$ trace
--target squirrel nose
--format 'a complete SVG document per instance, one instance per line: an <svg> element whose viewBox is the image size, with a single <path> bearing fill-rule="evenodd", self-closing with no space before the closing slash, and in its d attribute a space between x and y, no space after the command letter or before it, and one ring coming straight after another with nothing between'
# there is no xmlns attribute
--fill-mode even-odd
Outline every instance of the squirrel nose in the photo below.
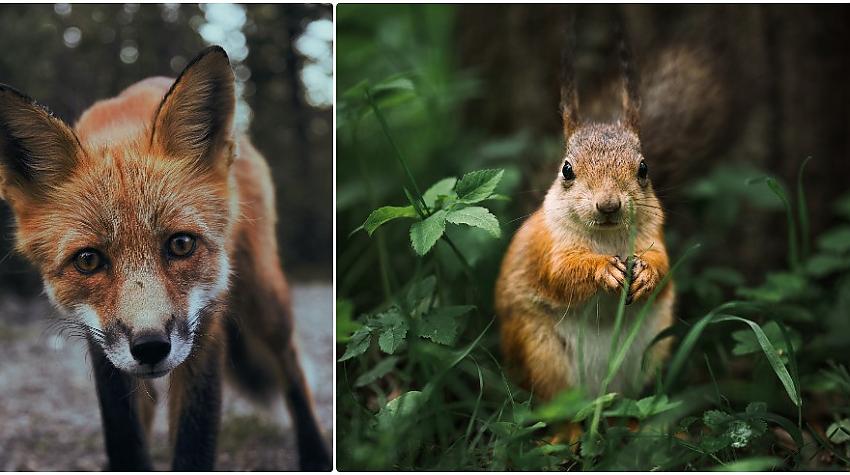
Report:
<svg viewBox="0 0 850 475"><path fill-rule="evenodd" d="M596 202L596 207L598 211L604 214L611 214L615 213L620 210L621 206L621 200L617 197L612 197Z"/></svg>
<svg viewBox="0 0 850 475"><path fill-rule="evenodd" d="M169 354L171 346L168 336L163 333L161 334L144 334L132 339L130 353L141 364L155 365L163 360Z"/></svg>

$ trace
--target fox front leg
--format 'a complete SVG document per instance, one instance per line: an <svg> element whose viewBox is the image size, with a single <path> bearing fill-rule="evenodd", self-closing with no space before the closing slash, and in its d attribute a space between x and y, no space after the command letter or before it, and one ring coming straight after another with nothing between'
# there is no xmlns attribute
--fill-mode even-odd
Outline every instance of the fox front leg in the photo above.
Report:
<svg viewBox="0 0 850 475"><path fill-rule="evenodd" d="M144 430L137 410L136 393L136 382L129 376L116 369L108 360L98 344L90 341L89 348L100 409L109 471L151 471L152 466L148 453Z"/></svg>
<svg viewBox="0 0 850 475"><path fill-rule="evenodd" d="M215 343L208 345L204 345L196 355L174 370L169 391L170 432L173 443L173 454L172 469L176 471L210 471L214 469L216 454L216 447L221 415L221 366L222 348Z"/></svg>

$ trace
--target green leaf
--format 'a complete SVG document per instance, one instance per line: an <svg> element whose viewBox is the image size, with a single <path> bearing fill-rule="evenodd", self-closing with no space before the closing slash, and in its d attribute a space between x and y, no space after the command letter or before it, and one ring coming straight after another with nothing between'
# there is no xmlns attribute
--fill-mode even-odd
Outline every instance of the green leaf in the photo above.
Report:
<svg viewBox="0 0 850 475"><path fill-rule="evenodd" d="M371 328L367 326L363 326L354 333L348 343L344 355L337 361L341 362L353 358L362 354L369 348L371 341Z"/></svg>
<svg viewBox="0 0 850 475"><path fill-rule="evenodd" d="M419 414L427 399L424 393L419 391L409 391L390 401L381 409L377 416L378 428L383 431L389 431L395 429L401 424L407 422L414 422L415 416Z"/></svg>
<svg viewBox="0 0 850 475"><path fill-rule="evenodd" d="M448 306L435 308L433 311L424 316L419 328L419 333L421 337L427 338L438 344L451 345L457 336L459 324L457 318L467 313L476 307L467 305L460 306Z"/></svg>
<svg viewBox="0 0 850 475"><path fill-rule="evenodd" d="M412 283L405 297L405 301L413 316L417 317L427 310L430 305L430 301L436 287L436 276L430 275L424 278L416 280Z"/></svg>
<svg viewBox="0 0 850 475"><path fill-rule="evenodd" d="M457 181L457 179L453 177L445 178L432 185L423 195L424 200L428 207L433 211L438 199L442 196L449 196L454 194L453 190Z"/></svg>
<svg viewBox="0 0 850 475"><path fill-rule="evenodd" d="M576 415L573 420L576 422L581 421L592 415L596 406L600 405L604 407L608 405L616 399L618 393L610 393L600 396L580 410Z"/></svg>
<svg viewBox="0 0 850 475"><path fill-rule="evenodd" d="M393 354L401 345L405 340L408 330L408 323L397 307L393 307L387 311L378 315L377 320L380 334L378 343L381 350L389 354Z"/></svg>
<svg viewBox="0 0 850 475"><path fill-rule="evenodd" d="M782 466L782 460L776 457L762 456L753 457L742 459L729 463L715 467L710 470L714 471L747 472L759 472L771 470Z"/></svg>
<svg viewBox="0 0 850 475"><path fill-rule="evenodd" d="M754 333L759 344L774 372L784 387L789 397L796 406L801 407L802 401L797 384L793 379L784 365L779 354L760 326L756 323L750 320L735 316L729 316L721 317L716 321L739 321L748 325Z"/></svg>
<svg viewBox="0 0 850 475"><path fill-rule="evenodd" d="M761 414L767 412L767 404L763 402L752 402L747 405L746 410L746 414Z"/></svg>
<svg viewBox="0 0 850 475"><path fill-rule="evenodd" d="M824 250L839 254L850 251L850 226L841 226L824 233L818 240L819 247Z"/></svg>
<svg viewBox="0 0 850 475"><path fill-rule="evenodd" d="M456 210L449 212L446 218L447 221L456 224L464 224L482 229L486 231L497 239L501 234L498 220L490 211L485 208L476 206L472 206Z"/></svg>
<svg viewBox="0 0 850 475"><path fill-rule="evenodd" d="M537 408L533 413L529 414L526 423L533 420L554 421L573 419L579 412L587 406L590 402L584 395L580 388L575 388L558 393L552 400Z"/></svg>
<svg viewBox="0 0 850 475"><path fill-rule="evenodd" d="M349 341L352 334L362 327L362 325L352 319L354 306L351 301L343 299L338 299L336 302L336 341L339 343L345 343Z"/></svg>
<svg viewBox="0 0 850 475"><path fill-rule="evenodd" d="M457 184L455 188L459 201L466 203L477 203L490 197L504 174L504 170L497 169L475 171L465 174Z"/></svg>
<svg viewBox="0 0 850 475"><path fill-rule="evenodd" d="M736 355L744 355L754 353L761 352L762 348L758 340L753 332L746 329L742 329L732 333L732 338L737 342L733 348L732 353ZM765 335L776 349L778 354L783 360L783 362L787 361L787 355L789 352L778 323L774 321L770 321L761 327ZM794 352L798 350L802 342L801 336L796 332L787 328Z"/></svg>
<svg viewBox="0 0 850 475"><path fill-rule="evenodd" d="M395 356L391 356L382 360L371 369L360 375L356 380L354 384L355 387L363 387L381 378L394 369L399 358Z"/></svg>
<svg viewBox="0 0 850 475"><path fill-rule="evenodd" d="M835 255L817 254L807 260L805 264L805 269L808 274L818 278L822 277L850 268L850 259L840 257Z"/></svg>
<svg viewBox="0 0 850 475"><path fill-rule="evenodd" d="M637 407L640 413L640 417L644 419L667 411L675 408L681 405L683 401L670 401L668 397L662 394L663 395L650 396L637 401Z"/></svg>
<svg viewBox="0 0 850 475"><path fill-rule="evenodd" d="M730 438L732 448L744 448L750 443L757 434L747 422L738 420L731 422L725 434Z"/></svg>
<svg viewBox="0 0 850 475"><path fill-rule="evenodd" d="M735 419L731 415L723 411L717 410L709 410L704 413L703 418L703 423L709 428L716 431Z"/></svg>
<svg viewBox="0 0 850 475"><path fill-rule="evenodd" d="M439 210L424 220L416 223L410 228L410 237L412 246L414 250L418 255L423 256L430 251L445 231L446 218L447 212L444 210Z"/></svg>
<svg viewBox="0 0 850 475"><path fill-rule="evenodd" d="M415 218L418 216L413 206L406 206L402 207L392 206L385 206L372 211L361 227L371 236L378 227L391 220L402 218Z"/></svg>
<svg viewBox="0 0 850 475"><path fill-rule="evenodd" d="M768 274L765 283L758 287L754 288L745 288L736 290L739 295L756 300L775 303L790 299L796 298L804 295L807 290L807 283L804 277L798 274L789 272L776 272Z"/></svg>
<svg viewBox="0 0 850 475"><path fill-rule="evenodd" d="M850 419L844 419L833 423L827 428L826 434L830 442L837 444L843 444L850 441Z"/></svg>

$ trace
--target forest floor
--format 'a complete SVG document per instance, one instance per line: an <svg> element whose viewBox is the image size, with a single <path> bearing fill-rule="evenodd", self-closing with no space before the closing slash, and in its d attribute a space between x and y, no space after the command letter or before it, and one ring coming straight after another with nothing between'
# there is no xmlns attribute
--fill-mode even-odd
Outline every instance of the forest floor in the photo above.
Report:
<svg viewBox="0 0 850 475"><path fill-rule="evenodd" d="M44 296L27 301L13 296L1 296L0 301L0 470L53 471L103 470L106 463L98 408L84 343L76 339L63 337L49 330L49 319L53 311ZM281 399L271 408L260 407L225 385L223 414L216 468L220 470L297 470L294 431ZM297 338L303 367L314 397L319 420L329 445L331 440L333 409L333 339L332 286L326 282L292 285ZM156 469L162 470L170 468L166 404L162 400L158 407L151 450Z"/></svg>

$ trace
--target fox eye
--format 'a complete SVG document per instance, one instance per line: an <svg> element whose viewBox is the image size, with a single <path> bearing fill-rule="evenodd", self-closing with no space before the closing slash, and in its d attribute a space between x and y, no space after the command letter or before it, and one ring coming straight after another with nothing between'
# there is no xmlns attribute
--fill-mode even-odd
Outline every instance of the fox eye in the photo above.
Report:
<svg viewBox="0 0 850 475"><path fill-rule="evenodd" d="M100 253L93 249L83 249L74 256L73 262L76 269L83 274L91 274L99 270L104 264L104 259Z"/></svg>
<svg viewBox="0 0 850 475"><path fill-rule="evenodd" d="M562 174L565 180L573 180L576 178L573 169L572 165L568 161L564 163L562 170Z"/></svg>
<svg viewBox="0 0 850 475"><path fill-rule="evenodd" d="M179 233L169 237L167 244L167 250L169 255L173 257L182 258L189 257L195 250L196 239L191 235L184 233Z"/></svg>
<svg viewBox="0 0 850 475"><path fill-rule="evenodd" d="M645 162L646 161L641 161L638 168L638 172L637 175L639 179L643 181L647 179L648 175L648 167Z"/></svg>

